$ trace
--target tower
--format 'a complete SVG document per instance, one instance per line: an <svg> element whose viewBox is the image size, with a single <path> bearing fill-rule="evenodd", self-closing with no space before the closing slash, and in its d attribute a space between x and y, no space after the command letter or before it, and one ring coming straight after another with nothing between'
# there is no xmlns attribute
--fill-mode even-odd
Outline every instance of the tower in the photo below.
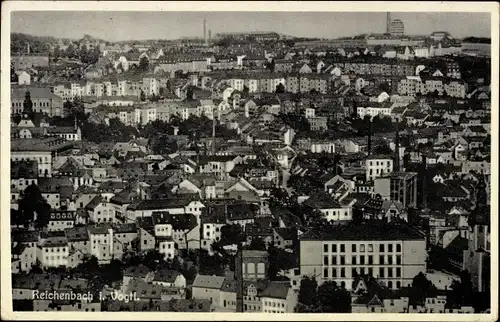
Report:
<svg viewBox="0 0 500 322"><path fill-rule="evenodd" d="M392 15L388 12L387 11L386 20L386 33L389 34L390 32L391 16Z"/></svg>

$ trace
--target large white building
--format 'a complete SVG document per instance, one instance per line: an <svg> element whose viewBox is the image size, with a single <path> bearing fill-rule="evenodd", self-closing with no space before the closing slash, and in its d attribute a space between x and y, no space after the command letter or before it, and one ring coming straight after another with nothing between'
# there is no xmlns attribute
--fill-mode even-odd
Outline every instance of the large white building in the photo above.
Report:
<svg viewBox="0 0 500 322"><path fill-rule="evenodd" d="M365 165L366 175L366 181L371 181L379 177L385 176L393 171L393 160L389 156L377 155L372 155L367 158Z"/></svg>
<svg viewBox="0 0 500 322"><path fill-rule="evenodd" d="M427 257L425 236L419 232L408 226L385 224L379 227L371 223L350 224L330 230L316 231L308 231L300 237L300 274L304 276L315 277L320 285L326 281L334 281L340 285L344 283L347 290L351 290L356 276L366 274L373 276L381 283L392 289L397 289L411 285L413 279L418 273L426 271L426 257Z"/></svg>

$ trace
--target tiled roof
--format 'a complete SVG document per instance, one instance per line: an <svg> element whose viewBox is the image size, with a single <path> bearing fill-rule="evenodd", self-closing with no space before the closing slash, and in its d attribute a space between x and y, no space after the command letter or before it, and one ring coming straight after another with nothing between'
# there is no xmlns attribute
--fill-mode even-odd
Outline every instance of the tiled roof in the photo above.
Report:
<svg viewBox="0 0 500 322"><path fill-rule="evenodd" d="M194 282L193 283L192 287L195 288L200 288L217 289L221 289L225 279L225 277L218 276L198 275L197 275Z"/></svg>
<svg viewBox="0 0 500 322"><path fill-rule="evenodd" d="M302 240L424 240L424 236L419 232L406 225L365 223L356 225L351 223L341 227L324 229L321 231L311 230L303 234L300 238Z"/></svg>

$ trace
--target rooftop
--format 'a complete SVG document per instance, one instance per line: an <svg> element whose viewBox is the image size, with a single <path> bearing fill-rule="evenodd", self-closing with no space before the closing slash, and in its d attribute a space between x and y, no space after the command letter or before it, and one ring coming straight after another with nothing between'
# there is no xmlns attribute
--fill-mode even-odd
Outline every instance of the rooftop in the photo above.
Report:
<svg viewBox="0 0 500 322"><path fill-rule="evenodd" d="M364 240L424 240L424 236L419 232L404 224L388 224L368 223L358 224L351 223L339 227L331 228L329 227L320 231L312 229L303 234L299 239L304 241L315 240Z"/></svg>

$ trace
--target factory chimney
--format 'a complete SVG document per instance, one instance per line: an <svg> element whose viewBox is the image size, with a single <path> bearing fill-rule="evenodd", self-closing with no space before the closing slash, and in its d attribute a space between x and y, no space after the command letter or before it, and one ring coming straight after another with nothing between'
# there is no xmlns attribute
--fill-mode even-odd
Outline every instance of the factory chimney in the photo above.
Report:
<svg viewBox="0 0 500 322"><path fill-rule="evenodd" d="M206 19L204 19L203 26L203 35L205 44L207 44L207 36L206 23Z"/></svg>
<svg viewBox="0 0 500 322"><path fill-rule="evenodd" d="M368 126L368 143L367 141L368 147L368 156L372 155L371 154L372 142L372 123L370 118Z"/></svg>
<svg viewBox="0 0 500 322"><path fill-rule="evenodd" d="M392 15L388 12L387 11L386 22L386 33L389 34L390 32L391 16Z"/></svg>
<svg viewBox="0 0 500 322"><path fill-rule="evenodd" d="M400 162L400 147L399 128L399 119L397 119L396 122L395 144L395 150L396 154L395 159L395 167L394 167L396 172L400 172L401 171Z"/></svg>
<svg viewBox="0 0 500 322"><path fill-rule="evenodd" d="M422 190L421 199L422 209L427 207L427 203L426 196L427 172L426 174L427 167L426 160L427 158L425 150L422 154L421 173L421 184Z"/></svg>
<svg viewBox="0 0 500 322"><path fill-rule="evenodd" d="M212 131L212 155L215 155L216 153L216 117L214 112L213 114Z"/></svg>
<svg viewBox="0 0 500 322"><path fill-rule="evenodd" d="M243 250L240 242L238 246L238 251L235 260L235 279L237 284L236 285L236 312L244 313L243 306L243 299L244 287L242 267L243 263L243 254L242 256Z"/></svg>

